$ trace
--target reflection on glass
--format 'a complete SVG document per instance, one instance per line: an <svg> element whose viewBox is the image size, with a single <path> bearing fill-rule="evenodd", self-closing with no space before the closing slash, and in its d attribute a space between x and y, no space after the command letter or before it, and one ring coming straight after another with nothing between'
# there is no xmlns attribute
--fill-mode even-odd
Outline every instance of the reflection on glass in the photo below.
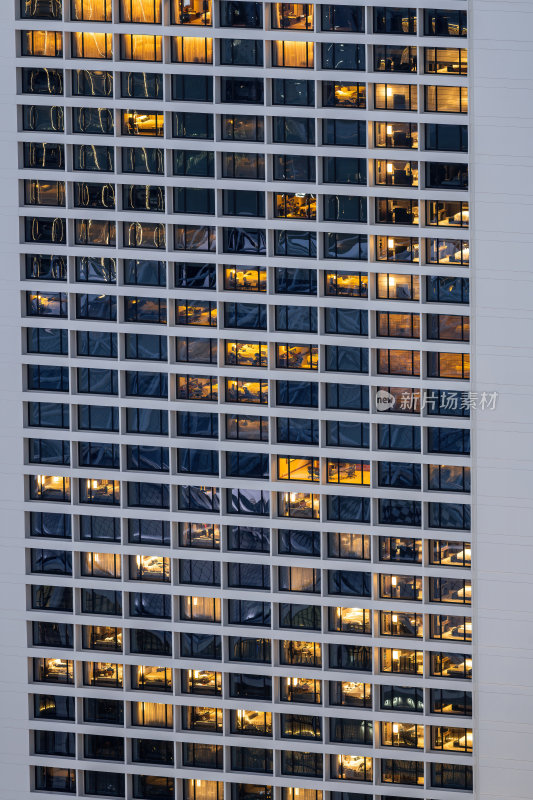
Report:
<svg viewBox="0 0 533 800"><path fill-rule="evenodd" d="M473 733L471 728L466 728L442 726L431 726L431 750L443 750L455 752L472 752L473 748Z"/></svg>
<svg viewBox="0 0 533 800"><path fill-rule="evenodd" d="M268 381L264 380L226 379L226 402L236 402L260 404L268 404Z"/></svg>
<svg viewBox="0 0 533 800"><path fill-rule="evenodd" d="M225 346L225 363L230 365L251 367L264 368L268 367L268 345L263 343L235 341L226 341Z"/></svg>
<svg viewBox="0 0 533 800"><path fill-rule="evenodd" d="M76 21L110 22L112 19L112 0L71 0L71 20Z"/></svg>
<svg viewBox="0 0 533 800"><path fill-rule="evenodd" d="M266 292L267 278L267 273L266 269L252 267L224 266L224 284L226 289L232 291Z"/></svg>
<svg viewBox="0 0 533 800"><path fill-rule="evenodd" d="M300 345L276 344L276 360L278 368L295 369L311 369L316 370L318 367L318 347L315 345Z"/></svg>
<svg viewBox="0 0 533 800"><path fill-rule="evenodd" d="M213 524L194 522L188 522L180 524L180 546L184 547L212 549L216 550L220 549L220 526L217 524Z"/></svg>
<svg viewBox="0 0 533 800"><path fill-rule="evenodd" d="M356 297L368 297L368 274L358 272L328 271L325 274L325 294L329 296Z"/></svg>
<svg viewBox="0 0 533 800"><path fill-rule="evenodd" d="M120 22L146 23L161 23L161 8L162 0L120 0Z"/></svg>

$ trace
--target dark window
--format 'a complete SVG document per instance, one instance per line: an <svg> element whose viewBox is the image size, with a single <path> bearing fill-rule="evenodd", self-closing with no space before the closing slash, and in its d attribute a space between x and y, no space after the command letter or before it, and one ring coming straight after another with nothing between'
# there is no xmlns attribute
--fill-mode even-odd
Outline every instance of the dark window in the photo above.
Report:
<svg viewBox="0 0 533 800"><path fill-rule="evenodd" d="M336 43L322 43L321 49L322 61L322 69L347 70L365 70L365 49L364 45L350 43L338 42Z"/></svg>
<svg viewBox="0 0 533 800"><path fill-rule="evenodd" d="M417 30L416 8L390 7L374 7L374 32L377 33L406 35L407 34L416 34Z"/></svg>
<svg viewBox="0 0 533 800"><path fill-rule="evenodd" d="M464 125L426 124L425 129L425 146L426 150L437 151L445 151L468 152L468 127Z"/></svg>
<svg viewBox="0 0 533 800"><path fill-rule="evenodd" d="M366 125L363 121L351 120L323 119L323 144L328 145L359 147L364 147L366 144Z"/></svg>
<svg viewBox="0 0 533 800"><path fill-rule="evenodd" d="M314 106L315 102L315 90L313 81L289 79L272 79L272 101L273 105L301 106Z"/></svg>
<svg viewBox="0 0 533 800"><path fill-rule="evenodd" d="M257 104L263 104L264 100L264 87L262 78L239 78L221 77L221 98L222 102L230 103Z"/></svg>
<svg viewBox="0 0 533 800"><path fill-rule="evenodd" d="M180 74L178 75L172 75L172 100L192 102L212 102L213 98L213 84L212 77L203 75Z"/></svg>

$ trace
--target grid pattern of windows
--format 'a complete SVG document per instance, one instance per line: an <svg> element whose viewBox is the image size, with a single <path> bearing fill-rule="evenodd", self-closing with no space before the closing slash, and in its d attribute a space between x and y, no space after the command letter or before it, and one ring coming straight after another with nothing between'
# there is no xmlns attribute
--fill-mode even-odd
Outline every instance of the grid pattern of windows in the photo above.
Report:
<svg viewBox="0 0 533 800"><path fill-rule="evenodd" d="M444 790L472 791L472 604L470 527L468 95L467 18L464 10L207 0L20 0L17 16L23 354L30 663L32 787L49 793L194 800L387 800L392 783L428 800Z"/></svg>

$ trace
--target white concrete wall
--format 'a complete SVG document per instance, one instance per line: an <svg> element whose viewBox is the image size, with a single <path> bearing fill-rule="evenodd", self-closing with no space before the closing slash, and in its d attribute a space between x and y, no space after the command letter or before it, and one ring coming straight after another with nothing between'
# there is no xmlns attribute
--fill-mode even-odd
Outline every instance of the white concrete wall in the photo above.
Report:
<svg viewBox="0 0 533 800"><path fill-rule="evenodd" d="M471 138L473 220L473 333L474 391L498 391L499 399L495 410L474 414L475 548L474 599L476 640L474 667L476 672L475 699L477 723L477 799L510 798L517 800L533 797L533 332L533 2L470 1L472 129Z"/></svg>
<svg viewBox="0 0 533 800"><path fill-rule="evenodd" d="M13 0L4 0L0 5L0 166L2 177L0 185L0 272L2 289L0 293L0 412L1 428L0 451L0 532L2 547L0 563L0 691L0 797L4 800L18 800L29 797L29 776L27 766L28 739L27 663L27 639L24 619L26 606L23 526L22 435L22 394L20 352L20 314L19 285L20 275L17 166L17 123L15 87L15 38L13 32Z"/></svg>

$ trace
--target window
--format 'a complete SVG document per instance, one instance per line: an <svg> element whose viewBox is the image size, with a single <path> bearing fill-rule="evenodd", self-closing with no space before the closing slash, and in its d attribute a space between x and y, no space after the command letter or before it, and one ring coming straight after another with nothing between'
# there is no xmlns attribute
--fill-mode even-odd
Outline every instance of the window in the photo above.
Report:
<svg viewBox="0 0 533 800"><path fill-rule="evenodd" d="M197 26L210 26L212 23L212 4L211 0L203 0L200 3L199 0L172 0L172 18L173 24Z"/></svg>
<svg viewBox="0 0 533 800"><path fill-rule="evenodd" d="M408 47L392 45L374 45L374 71L416 73L417 71L417 52L416 47Z"/></svg>
<svg viewBox="0 0 533 800"><path fill-rule="evenodd" d="M426 150L437 151L447 151L468 152L468 127L464 125L426 124L425 129L425 146Z"/></svg>
<svg viewBox="0 0 533 800"><path fill-rule="evenodd" d="M462 10L425 9L424 20L424 32L426 36L450 36L463 37L467 36L467 12Z"/></svg>
<svg viewBox="0 0 533 800"><path fill-rule="evenodd" d="M322 123L322 129L323 143L329 145L357 147L364 147L366 143L366 125L363 121L335 119L324 119Z"/></svg>
<svg viewBox="0 0 533 800"><path fill-rule="evenodd" d="M171 39L172 45L172 61L179 63L194 63L213 64L213 39L204 37L175 37Z"/></svg>
<svg viewBox="0 0 533 800"><path fill-rule="evenodd" d="M303 106L314 106L315 102L315 89L313 81L276 78L272 80L272 101L273 105Z"/></svg>
<svg viewBox="0 0 533 800"><path fill-rule="evenodd" d="M468 111L468 87L444 86L440 85L438 86L425 86L425 112L450 113L461 113L466 114Z"/></svg>
<svg viewBox="0 0 533 800"><path fill-rule="evenodd" d="M382 84L376 83L374 86L374 94L375 108L378 109L400 111L416 111L418 106L417 101L417 89L416 85L410 84L405 85L395 84Z"/></svg>
<svg viewBox="0 0 533 800"><path fill-rule="evenodd" d="M357 82L351 84L339 83L331 81L322 81L322 98L324 107L337 107L366 108L366 84Z"/></svg>
<svg viewBox="0 0 533 800"><path fill-rule="evenodd" d="M365 52L364 45L340 42L336 43L322 43L321 47L322 65L322 69L357 70L365 70Z"/></svg>
<svg viewBox="0 0 533 800"><path fill-rule="evenodd" d="M389 7L381 7L379 6L374 8L374 33L409 35L415 35L417 31L417 17L415 8Z"/></svg>

